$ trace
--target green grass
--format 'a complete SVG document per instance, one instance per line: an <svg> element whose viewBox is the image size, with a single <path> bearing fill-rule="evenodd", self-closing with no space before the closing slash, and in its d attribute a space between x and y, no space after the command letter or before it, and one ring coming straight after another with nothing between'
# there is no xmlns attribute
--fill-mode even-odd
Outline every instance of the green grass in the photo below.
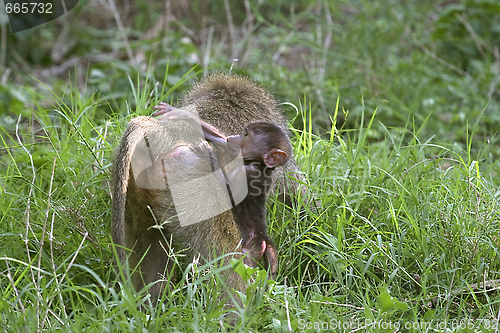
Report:
<svg viewBox="0 0 500 333"><path fill-rule="evenodd" d="M316 325L365 325L365 319L403 325L408 322L440 322L461 319L498 319L497 292L487 293L471 285L498 278L499 216L498 179L493 176L498 165L484 166L468 151L459 151L433 140L421 142L417 133L423 129L387 129L384 141L367 144L367 137L378 116L376 112L366 121L369 125L354 131L332 129L330 137L322 139L307 130L310 108L298 105L306 130L296 130L295 147L296 159L310 179L310 192L322 206L313 208L299 200L295 208L284 208L278 203L271 204L269 218L271 234L279 245L280 263L277 283L262 293L258 281L243 299L247 309L236 309L237 327L255 331L295 330ZM41 129L36 136L3 132L2 137L8 149L2 169L2 232L1 239L4 256L2 260L2 325L5 330L133 331L143 329L154 331L174 327L177 331L230 329L219 321L225 310L218 296L224 290L223 271L205 266L187 268L181 281L166 295L164 308L152 309L144 292L136 293L114 277L112 265L113 256L108 228L110 219L109 166L113 148L127 119L110 119L97 127L93 126L100 105L94 94L86 100L74 96L66 96L75 106L69 107L61 101L50 111L36 112ZM405 143L409 134L414 138Z"/></svg>
<svg viewBox="0 0 500 333"><path fill-rule="evenodd" d="M231 331L227 314L235 320L235 330L258 332L319 331L395 331L470 331L498 326L500 319L500 290L489 285L500 280L500 188L498 88L500 61L497 50L500 7L489 0L466 0L453 4L418 1L339 1L305 1L247 3L253 15L253 29L248 25L246 6L230 3L237 34L245 37L231 42L224 3L214 2L207 7L193 5L190 11L178 13L170 33L147 40L132 40L149 28L145 22L155 22L163 9L140 2L129 30L133 50L144 50L148 70L122 59L77 65L70 78L28 77L19 61L20 57L33 66L52 66L36 60L31 53L56 40L57 24L20 35L7 36L19 56L1 55L13 72L0 89L0 328L6 332L54 331L123 332L148 331ZM245 294L236 295L245 307L224 308L226 268L214 263L182 267L182 278L164 295L161 309L152 308L145 290L137 292L114 274L114 255L110 237L111 161L119 139L131 117L150 113L157 100L175 102L195 72L190 54L206 55L207 45L199 41L182 41L188 27L206 43L210 31L199 26L202 16L215 31L207 64L211 70L229 68L228 55L236 52L240 60L234 71L251 75L275 93L291 123L296 160L307 177L312 204L305 204L300 197L292 208L271 199L267 222L280 254L277 281L265 288L258 277ZM118 30L85 29L91 13L107 14L90 3L76 11L67 31L79 37L71 52L75 57L108 52L109 44L125 51ZM31 49L25 48L25 40L33 40Z"/></svg>

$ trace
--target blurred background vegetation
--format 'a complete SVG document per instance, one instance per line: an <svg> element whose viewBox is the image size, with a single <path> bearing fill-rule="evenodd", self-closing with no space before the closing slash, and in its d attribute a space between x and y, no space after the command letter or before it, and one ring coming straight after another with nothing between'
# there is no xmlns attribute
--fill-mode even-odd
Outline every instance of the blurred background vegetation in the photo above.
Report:
<svg viewBox="0 0 500 333"><path fill-rule="evenodd" d="M281 102L312 104L314 129L319 133L330 129L332 115L339 95L341 111L336 121L348 128L356 128L362 108L378 111L377 122L368 135L371 141L383 139L387 127L416 128L427 122L421 137L424 141L436 135L439 141L464 145L467 140L467 128L477 123L476 134L480 139L496 142L500 114L498 106L500 71L500 3L494 0L420 1L416 0L354 1L282 0L260 1L127 1L82 0L76 8L59 19L23 32L11 34L5 12L1 13L0 94L0 124L10 124L32 104L31 90L45 94L41 83L63 95L70 81L84 95L94 94L102 113L124 114L134 109L130 99L131 91L128 77L162 83L168 68L166 90L173 86L196 64L196 70L228 70L233 60L238 59L233 71L251 76L273 91ZM185 85L174 91L174 102ZM294 111L284 106L285 110L292 116Z"/></svg>

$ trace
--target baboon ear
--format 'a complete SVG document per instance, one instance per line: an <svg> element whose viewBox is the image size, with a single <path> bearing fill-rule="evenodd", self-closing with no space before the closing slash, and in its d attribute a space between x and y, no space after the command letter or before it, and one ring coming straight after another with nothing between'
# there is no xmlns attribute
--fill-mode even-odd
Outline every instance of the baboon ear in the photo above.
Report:
<svg viewBox="0 0 500 333"><path fill-rule="evenodd" d="M273 149L263 155L264 164L269 168L273 168L277 166L279 166L285 163L288 157L287 153L279 149Z"/></svg>

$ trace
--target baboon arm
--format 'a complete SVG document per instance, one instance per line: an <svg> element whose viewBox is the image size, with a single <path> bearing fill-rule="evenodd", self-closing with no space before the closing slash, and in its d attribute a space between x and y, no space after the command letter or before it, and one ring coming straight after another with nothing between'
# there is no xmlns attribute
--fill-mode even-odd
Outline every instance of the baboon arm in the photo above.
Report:
<svg viewBox="0 0 500 333"><path fill-rule="evenodd" d="M276 275L277 271L277 253L276 248L274 244L269 237L269 241L267 244L266 249L264 253L264 266L269 270L272 275L273 279Z"/></svg>

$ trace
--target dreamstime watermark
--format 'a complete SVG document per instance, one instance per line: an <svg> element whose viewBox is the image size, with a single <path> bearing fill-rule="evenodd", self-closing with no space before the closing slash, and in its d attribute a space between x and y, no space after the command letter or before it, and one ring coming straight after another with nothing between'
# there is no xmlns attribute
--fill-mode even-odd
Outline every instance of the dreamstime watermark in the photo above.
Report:
<svg viewBox="0 0 500 333"><path fill-rule="evenodd" d="M3 0L4 5L4 9L7 14L11 28L14 33L29 29L53 20L65 14L75 7L80 0L29 0Z"/></svg>
<svg viewBox="0 0 500 333"><path fill-rule="evenodd" d="M329 321L308 321L304 319L298 319L298 329L302 331L315 330L325 331L334 330L342 330L363 331L367 329L376 329L393 331L408 330L412 329L422 331L433 329L440 331L463 329L484 329L489 330L499 328L499 319L462 319L409 321L388 321L369 319L351 319L344 321L333 319Z"/></svg>
<svg viewBox="0 0 500 333"><path fill-rule="evenodd" d="M153 137L145 133L136 146L132 154L130 163L133 177L135 182L140 188L152 190L169 190L180 225L185 226L203 221L226 212L245 199L248 193L248 186L253 184L251 179L248 183L241 151L237 156L225 156L224 161L220 160L203 136L203 131L198 117L196 122L188 122L182 119L172 119L162 124L167 133L164 137Z"/></svg>

